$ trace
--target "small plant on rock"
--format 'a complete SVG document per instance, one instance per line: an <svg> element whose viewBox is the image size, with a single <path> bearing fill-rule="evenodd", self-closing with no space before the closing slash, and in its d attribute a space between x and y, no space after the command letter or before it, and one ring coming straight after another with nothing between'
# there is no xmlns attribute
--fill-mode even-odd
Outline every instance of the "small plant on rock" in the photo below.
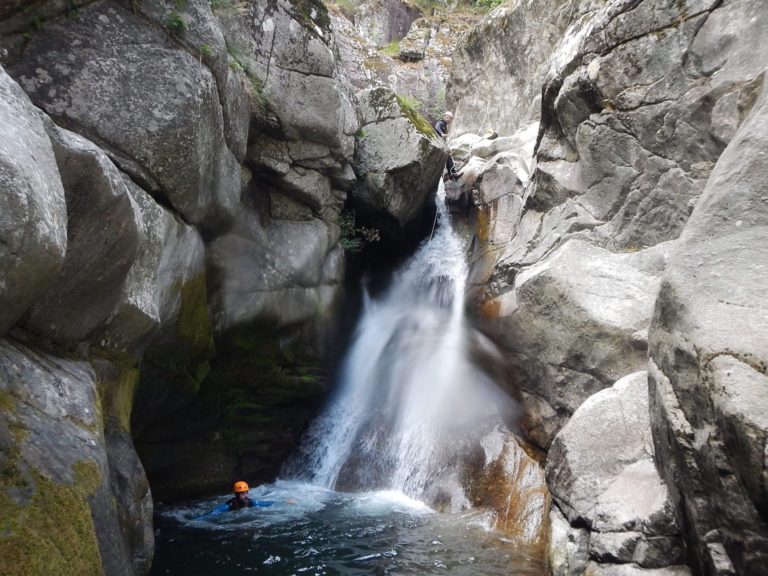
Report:
<svg viewBox="0 0 768 576"><path fill-rule="evenodd" d="M183 18L179 12L175 10L171 12L166 20L166 27L171 33L179 35L183 33L186 29L186 24Z"/></svg>
<svg viewBox="0 0 768 576"><path fill-rule="evenodd" d="M356 214L354 210L345 210L340 214L339 225L340 229L339 244L346 251L352 253L357 253L361 251L365 245L380 240L380 234L378 229L359 226L356 225Z"/></svg>

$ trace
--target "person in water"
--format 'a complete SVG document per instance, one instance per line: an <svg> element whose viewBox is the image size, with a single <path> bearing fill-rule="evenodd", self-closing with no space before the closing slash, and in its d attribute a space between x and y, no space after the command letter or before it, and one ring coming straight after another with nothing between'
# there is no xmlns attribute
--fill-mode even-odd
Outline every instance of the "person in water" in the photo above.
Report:
<svg viewBox="0 0 768 576"><path fill-rule="evenodd" d="M247 483L243 481L236 481L233 490L235 496L226 502L229 512L243 508L256 507L258 504L248 495L249 487Z"/></svg>

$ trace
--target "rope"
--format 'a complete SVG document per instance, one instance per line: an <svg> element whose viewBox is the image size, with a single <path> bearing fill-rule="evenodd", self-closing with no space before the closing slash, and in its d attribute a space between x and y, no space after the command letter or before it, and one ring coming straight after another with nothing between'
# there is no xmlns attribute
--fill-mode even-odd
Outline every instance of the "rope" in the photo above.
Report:
<svg viewBox="0 0 768 576"><path fill-rule="evenodd" d="M435 216L433 222L432 230L430 235L429 242L431 242L434 232L435 229L438 212L438 207L436 206ZM435 200L439 201L441 200L437 199Z"/></svg>

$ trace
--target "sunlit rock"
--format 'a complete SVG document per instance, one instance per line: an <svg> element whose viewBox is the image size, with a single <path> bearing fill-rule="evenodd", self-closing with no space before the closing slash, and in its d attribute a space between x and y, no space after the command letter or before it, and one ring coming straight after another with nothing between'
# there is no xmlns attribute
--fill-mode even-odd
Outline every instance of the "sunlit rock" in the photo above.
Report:
<svg viewBox="0 0 768 576"><path fill-rule="evenodd" d="M69 243L63 268L56 282L33 306L24 324L29 330L56 341L74 344L88 340L107 319L119 300L127 274L134 262L139 249L140 216L119 171L101 149L79 135L57 127L48 121L48 128L64 188L67 206Z"/></svg>
<svg viewBox="0 0 768 576"><path fill-rule="evenodd" d="M681 564L684 560L682 541L667 487L661 479L654 464L648 398L647 376L645 372L638 372L620 380L611 388L599 392L584 402L556 437L547 457L547 480L556 504L572 527L565 527L557 517L553 517L553 530L561 544L573 543L565 554L552 551L559 566L578 564L588 557L601 564L630 563L647 568L659 568ZM587 529L589 544L585 555L579 532L580 526Z"/></svg>
<svg viewBox="0 0 768 576"><path fill-rule="evenodd" d="M0 334L5 333L53 283L64 261L67 243L67 216L64 191L52 147L40 116L19 86L0 67L0 131L3 135L0 145Z"/></svg>
<svg viewBox="0 0 768 576"><path fill-rule="evenodd" d="M47 24L45 34L32 34L25 49L24 58L9 68L36 104L58 122L77 131L107 149L119 166L146 189L165 198L190 222L214 230L225 228L234 213L239 194L240 176L236 159L225 144L221 105L214 76L196 57L170 43L166 32L148 24L132 11L112 2L99 1L79 9L73 18L62 18Z"/></svg>
<svg viewBox="0 0 768 576"><path fill-rule="evenodd" d="M487 313L494 316L507 333L512 347L512 361L523 368L518 382L534 402L524 424L535 440L546 447L552 439L551 434L562 426L585 399L625 375L644 368L646 361L645 343L637 340L636 333L648 325L659 280L658 276L667 254L667 250L654 250L643 253L616 254L579 240L571 240L539 262L514 275L514 288L485 304ZM535 407L542 400L552 408Z"/></svg>
<svg viewBox="0 0 768 576"><path fill-rule="evenodd" d="M139 244L137 256L126 277L118 303L93 339L95 344L106 349L123 352L139 358L161 329L170 330L174 335L173 340L177 341L178 333L185 331L190 318L181 316L190 314L190 308L195 306L194 299L202 295L202 303L205 307L205 262L203 241L196 229L180 222L131 181L125 177L125 184L134 206L139 224ZM201 295L194 293L203 287Z"/></svg>
<svg viewBox="0 0 768 576"><path fill-rule="evenodd" d="M766 310L768 262L768 193L766 169L768 118L765 87L761 98L717 163L683 233L662 281L649 333L651 405L656 458L681 518L690 518L686 537L700 571L708 575L735 573L760 575L768 573L768 531L764 522L767 499L765 461L768 426L766 415L768 344L768 314ZM757 6L747 2L740 10Z"/></svg>

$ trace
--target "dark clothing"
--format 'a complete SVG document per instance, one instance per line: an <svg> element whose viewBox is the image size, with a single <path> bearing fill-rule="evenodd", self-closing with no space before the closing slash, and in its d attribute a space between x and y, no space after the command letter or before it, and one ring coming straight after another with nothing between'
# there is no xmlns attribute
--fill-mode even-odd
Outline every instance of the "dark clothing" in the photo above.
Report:
<svg viewBox="0 0 768 576"><path fill-rule="evenodd" d="M242 502L238 497L234 497L226 502L230 511L249 507L253 507L257 505L249 496L246 502Z"/></svg>
<svg viewBox="0 0 768 576"><path fill-rule="evenodd" d="M436 122L434 128L436 132L439 136L445 138L447 135L448 129L448 125L442 118ZM454 161L449 154L446 165L449 174L453 174L456 170L455 171Z"/></svg>

